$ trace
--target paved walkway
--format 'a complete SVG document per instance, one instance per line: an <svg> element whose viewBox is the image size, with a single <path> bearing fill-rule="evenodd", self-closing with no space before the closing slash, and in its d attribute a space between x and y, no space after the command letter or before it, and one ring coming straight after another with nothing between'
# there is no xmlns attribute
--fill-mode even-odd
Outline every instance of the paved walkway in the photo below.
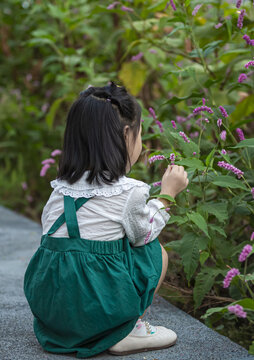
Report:
<svg viewBox="0 0 254 360"><path fill-rule="evenodd" d="M0 243L1 247L0 256L0 360L32 360L57 359L62 360L75 359L75 353L67 355L57 355L46 352L42 349L33 332L33 317L23 292L23 276L29 261L33 254L39 246L41 234L41 227L33 221L0 206ZM167 349L141 353L125 356L116 356L110 355L105 352L89 359L115 360L119 359L130 360L243 360L254 360L254 356L249 355L246 349L213 331L197 320L169 303L161 297L156 295L152 304L144 319L154 325L158 324L173 329L178 335L178 340L175 345Z"/></svg>

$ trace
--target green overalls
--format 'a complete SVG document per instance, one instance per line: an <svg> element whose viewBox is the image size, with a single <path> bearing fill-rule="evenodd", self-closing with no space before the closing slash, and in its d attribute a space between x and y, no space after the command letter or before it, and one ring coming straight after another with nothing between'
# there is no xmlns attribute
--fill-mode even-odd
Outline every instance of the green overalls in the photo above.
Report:
<svg viewBox="0 0 254 360"><path fill-rule="evenodd" d="M69 196L64 196L64 212L55 222L47 233L41 237L41 244L30 260L24 276L24 292L34 317L33 327L37 339L44 350L55 353L68 353L77 352L76 358L87 358L104 351L118 342L128 335L134 327L137 320L152 303L154 292L160 278L162 269L162 255L161 248L158 238L143 246L133 247L126 236L120 239L110 241L81 239L76 215L76 211L90 199L82 197L75 200ZM58 238L50 236L66 221L69 237Z"/></svg>

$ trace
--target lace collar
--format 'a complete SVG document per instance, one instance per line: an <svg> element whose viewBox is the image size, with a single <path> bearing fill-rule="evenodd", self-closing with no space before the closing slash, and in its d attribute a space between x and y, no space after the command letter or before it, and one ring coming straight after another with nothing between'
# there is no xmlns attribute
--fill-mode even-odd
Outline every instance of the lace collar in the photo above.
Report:
<svg viewBox="0 0 254 360"><path fill-rule="evenodd" d="M150 190L151 186L139 180L138 180L124 176L120 177L118 181L115 181L113 185L104 184L100 185L95 181L90 185L86 180L89 170L87 170L80 179L73 184L69 184L66 180L60 180L56 179L50 182L51 187L56 191L64 195L68 195L75 198L81 197L85 197L89 198L96 195L108 197L122 193L124 190L128 190L136 186L145 186Z"/></svg>

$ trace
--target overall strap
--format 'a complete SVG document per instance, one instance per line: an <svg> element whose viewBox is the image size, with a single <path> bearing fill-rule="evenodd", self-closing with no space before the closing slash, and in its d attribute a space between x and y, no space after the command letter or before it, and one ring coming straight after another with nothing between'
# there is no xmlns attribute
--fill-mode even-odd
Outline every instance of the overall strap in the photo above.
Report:
<svg viewBox="0 0 254 360"><path fill-rule="evenodd" d="M69 235L70 238L79 237L80 237L79 229L77 219L76 212L81 206L87 202L90 198L86 198L82 197L75 200L69 196L64 196L64 213L59 216L59 217L52 226L47 233L47 235L51 235L55 232L66 222L67 227Z"/></svg>

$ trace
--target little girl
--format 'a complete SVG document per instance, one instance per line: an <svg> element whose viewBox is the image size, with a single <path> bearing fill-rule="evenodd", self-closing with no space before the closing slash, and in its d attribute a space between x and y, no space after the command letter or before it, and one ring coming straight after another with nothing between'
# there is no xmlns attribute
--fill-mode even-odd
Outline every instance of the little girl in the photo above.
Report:
<svg viewBox="0 0 254 360"><path fill-rule="evenodd" d="M44 350L54 353L76 353L77 358L88 358L106 350L113 355L122 355L168 347L176 343L177 336L175 332L162 326L153 326L141 320L152 301L166 274L168 262L167 253L159 243L158 236L171 217L165 209L169 204L167 200L159 198L148 201L150 186L143 182L126 176L138 158L142 149L141 128L141 109L135 98L128 93L125 88L110 82L106 87L88 87L72 105L68 115L64 138L63 150L60 160L57 179L50 182L53 190L43 210L41 221L43 230L40 245L28 264L24 278L24 292L34 317L34 331L38 341ZM161 193L174 197L188 186L187 174L182 166L169 165L162 178Z"/></svg>

